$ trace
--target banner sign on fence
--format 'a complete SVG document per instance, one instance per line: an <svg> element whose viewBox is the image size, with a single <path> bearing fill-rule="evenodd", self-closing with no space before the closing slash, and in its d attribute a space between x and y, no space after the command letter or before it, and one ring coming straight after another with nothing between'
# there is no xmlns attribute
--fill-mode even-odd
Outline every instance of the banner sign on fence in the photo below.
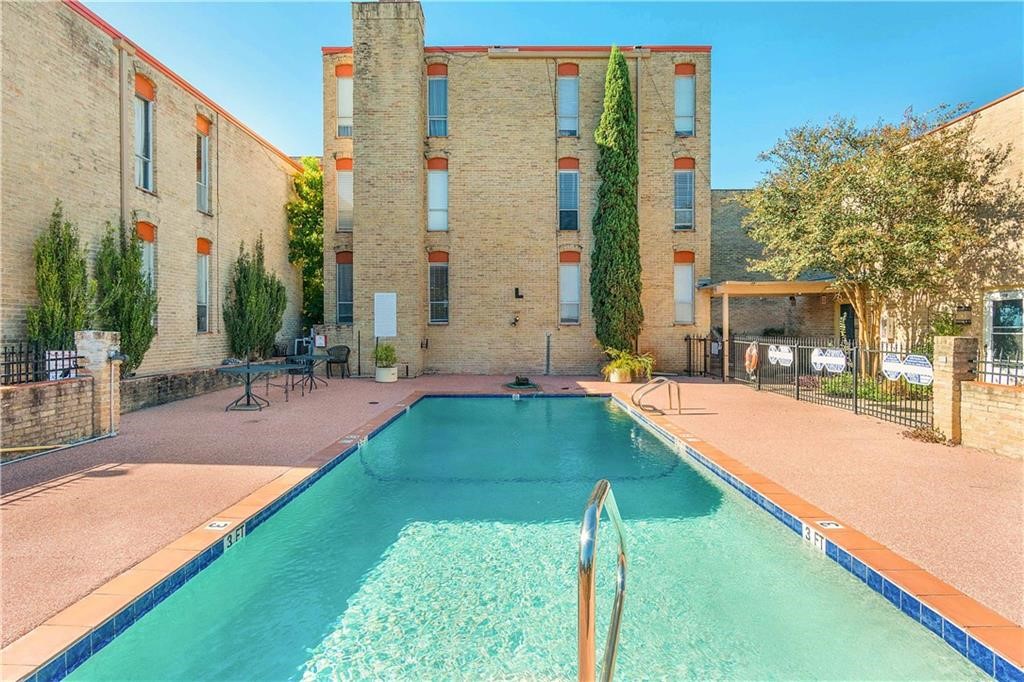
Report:
<svg viewBox="0 0 1024 682"><path fill-rule="evenodd" d="M883 355L882 364L882 373L888 379L894 381L898 380L903 374L904 369L902 360L897 353L887 353Z"/></svg>
<svg viewBox="0 0 1024 682"><path fill-rule="evenodd" d="M909 383L917 385L927 386L933 384L933 368L931 363L928 358L922 355L908 355L903 362L903 374Z"/></svg>
<svg viewBox="0 0 1024 682"><path fill-rule="evenodd" d="M846 354L844 350L835 348L814 348L811 355L811 365L815 370L820 371L824 368L828 372L835 374L841 373L845 370L847 362L846 358Z"/></svg>
<svg viewBox="0 0 1024 682"><path fill-rule="evenodd" d="M789 367L793 365L794 357L791 347L786 345L770 345L768 353L769 362L774 365L779 363L784 367Z"/></svg>

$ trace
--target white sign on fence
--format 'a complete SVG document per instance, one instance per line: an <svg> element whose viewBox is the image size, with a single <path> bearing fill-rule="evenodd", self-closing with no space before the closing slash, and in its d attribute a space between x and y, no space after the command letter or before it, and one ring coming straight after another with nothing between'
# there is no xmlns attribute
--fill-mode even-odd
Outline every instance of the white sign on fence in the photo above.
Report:
<svg viewBox="0 0 1024 682"><path fill-rule="evenodd" d="M780 364L784 367L789 367L793 365L794 357L791 347L786 345L770 345L768 355L770 364Z"/></svg>
<svg viewBox="0 0 1024 682"><path fill-rule="evenodd" d="M903 362L903 374L909 383L919 385L927 386L933 384L933 368L931 363L926 356L920 355L908 355Z"/></svg>
<svg viewBox="0 0 1024 682"><path fill-rule="evenodd" d="M844 371L847 363L846 358L846 353L842 349L832 348L825 349L821 348L816 348L812 351L811 358L811 364L814 369L819 371L823 369L831 373L837 374Z"/></svg>
<svg viewBox="0 0 1024 682"><path fill-rule="evenodd" d="M374 293L374 336L380 338L397 336L397 293Z"/></svg>
<svg viewBox="0 0 1024 682"><path fill-rule="evenodd" d="M898 380L903 374L904 369L903 362L897 353L887 353L883 355L882 364L882 374L888 379L894 381Z"/></svg>

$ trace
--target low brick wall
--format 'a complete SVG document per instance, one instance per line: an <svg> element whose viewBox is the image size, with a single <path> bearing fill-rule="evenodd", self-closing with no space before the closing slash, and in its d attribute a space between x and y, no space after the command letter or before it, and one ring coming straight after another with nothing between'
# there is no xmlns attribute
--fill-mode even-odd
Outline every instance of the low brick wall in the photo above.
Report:
<svg viewBox="0 0 1024 682"><path fill-rule="evenodd" d="M217 372L215 367L194 370L128 378L121 381L120 389L122 414L148 407L154 406L227 388L238 383L231 376Z"/></svg>
<svg viewBox="0 0 1024 682"><path fill-rule="evenodd" d="M963 445L985 449L1016 458L1024 458L1024 386L1006 386L966 380L960 384L961 440Z"/></svg>
<svg viewBox="0 0 1024 682"><path fill-rule="evenodd" d="M93 396L94 386L92 377L41 382L0 387L0 424L2 428L2 447L7 448L66 444L89 438L94 434ZM8 459L25 453L4 453L3 458Z"/></svg>

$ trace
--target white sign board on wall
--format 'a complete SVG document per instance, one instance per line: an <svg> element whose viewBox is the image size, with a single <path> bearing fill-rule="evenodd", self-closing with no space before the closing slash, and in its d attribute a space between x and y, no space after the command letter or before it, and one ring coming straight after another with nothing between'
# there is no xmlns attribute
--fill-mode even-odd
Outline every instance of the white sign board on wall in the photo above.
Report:
<svg viewBox="0 0 1024 682"><path fill-rule="evenodd" d="M397 293L374 293L374 337L397 337Z"/></svg>

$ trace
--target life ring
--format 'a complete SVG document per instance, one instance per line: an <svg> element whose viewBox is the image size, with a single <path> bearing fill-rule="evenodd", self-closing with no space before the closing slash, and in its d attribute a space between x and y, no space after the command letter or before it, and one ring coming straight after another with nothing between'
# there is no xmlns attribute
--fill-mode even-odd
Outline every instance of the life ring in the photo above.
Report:
<svg viewBox="0 0 1024 682"><path fill-rule="evenodd" d="M758 347L756 342L751 342L745 353L745 368L748 374L752 375L757 371L759 360Z"/></svg>

